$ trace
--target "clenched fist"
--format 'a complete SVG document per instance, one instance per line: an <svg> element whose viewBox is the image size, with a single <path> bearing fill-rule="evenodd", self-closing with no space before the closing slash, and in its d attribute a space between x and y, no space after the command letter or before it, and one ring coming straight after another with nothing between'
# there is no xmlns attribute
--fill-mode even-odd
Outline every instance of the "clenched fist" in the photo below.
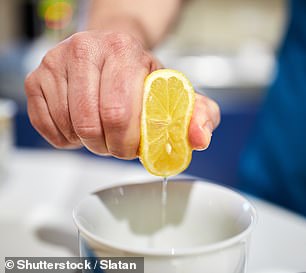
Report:
<svg viewBox="0 0 306 273"><path fill-rule="evenodd" d="M25 88L28 99L28 113L32 124L45 139L57 148L77 148L83 145L94 153L102 155L110 155L126 159L136 158L138 149L140 134L140 119L142 107L143 84L146 75L160 67L156 59L145 49L139 41L128 34L113 32L89 31L75 34L57 45L46 54L38 68L26 77ZM189 140L194 149L205 149L209 145L212 131L220 122L220 113L219 108L215 102L204 96L197 95L194 110L189 129Z"/></svg>

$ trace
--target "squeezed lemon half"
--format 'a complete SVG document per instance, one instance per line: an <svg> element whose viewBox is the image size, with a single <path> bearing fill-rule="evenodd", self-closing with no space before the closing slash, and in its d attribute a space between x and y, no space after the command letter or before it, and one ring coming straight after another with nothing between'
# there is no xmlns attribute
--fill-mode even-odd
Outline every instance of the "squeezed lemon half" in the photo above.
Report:
<svg viewBox="0 0 306 273"><path fill-rule="evenodd" d="M141 161L143 165L151 174L166 177L178 174L187 168L190 164L192 153L192 149L188 140L188 129L193 110L195 98L195 94L191 84L184 74L175 70L167 69L161 69L153 72L146 77L144 84L143 109L141 119L141 133L139 155Z"/></svg>

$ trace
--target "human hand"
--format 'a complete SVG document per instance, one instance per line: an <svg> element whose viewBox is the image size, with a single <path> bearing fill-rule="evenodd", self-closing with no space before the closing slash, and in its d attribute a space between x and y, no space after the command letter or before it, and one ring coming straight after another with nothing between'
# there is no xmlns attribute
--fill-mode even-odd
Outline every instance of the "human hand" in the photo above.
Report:
<svg viewBox="0 0 306 273"><path fill-rule="evenodd" d="M151 72L161 67L158 62L147 50L146 51L138 40L127 34L113 32L89 31L75 34L62 42L48 52L37 69L27 76L25 83L25 88L28 99L28 113L32 124L36 129L49 143L58 148L77 148L83 146L94 153L102 155L110 155L126 159L136 158L138 149L140 134L140 120L142 105L143 84L146 76ZM194 149L204 149L208 147L213 129L220 123L220 111L216 103L204 96L197 95L194 110L189 129L189 141Z"/></svg>

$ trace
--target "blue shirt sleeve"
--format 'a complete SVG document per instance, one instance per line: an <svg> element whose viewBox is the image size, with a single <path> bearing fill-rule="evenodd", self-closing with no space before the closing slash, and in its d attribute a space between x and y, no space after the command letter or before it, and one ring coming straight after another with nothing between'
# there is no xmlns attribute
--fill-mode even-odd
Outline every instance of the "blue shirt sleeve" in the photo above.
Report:
<svg viewBox="0 0 306 273"><path fill-rule="evenodd" d="M278 53L278 69L276 78L273 84L268 91L255 127L250 140L242 156L240 168L241 179L240 184L240 188L248 192L271 201L305 215L306 217L306 1L300 0L294 0L290 2L290 9L291 15L284 41Z"/></svg>

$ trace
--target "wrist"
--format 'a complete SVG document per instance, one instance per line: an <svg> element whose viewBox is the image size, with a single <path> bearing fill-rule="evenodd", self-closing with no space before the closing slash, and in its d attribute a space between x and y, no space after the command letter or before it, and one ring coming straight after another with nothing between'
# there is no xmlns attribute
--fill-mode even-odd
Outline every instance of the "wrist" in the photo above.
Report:
<svg viewBox="0 0 306 273"><path fill-rule="evenodd" d="M87 29L90 30L97 29L105 31L115 31L127 33L134 37L135 38L140 41L144 48L149 49L152 47L152 43L150 38L144 27L140 21L135 18L129 17L110 17L112 18L107 18L101 19L98 21L89 21L87 25Z"/></svg>

